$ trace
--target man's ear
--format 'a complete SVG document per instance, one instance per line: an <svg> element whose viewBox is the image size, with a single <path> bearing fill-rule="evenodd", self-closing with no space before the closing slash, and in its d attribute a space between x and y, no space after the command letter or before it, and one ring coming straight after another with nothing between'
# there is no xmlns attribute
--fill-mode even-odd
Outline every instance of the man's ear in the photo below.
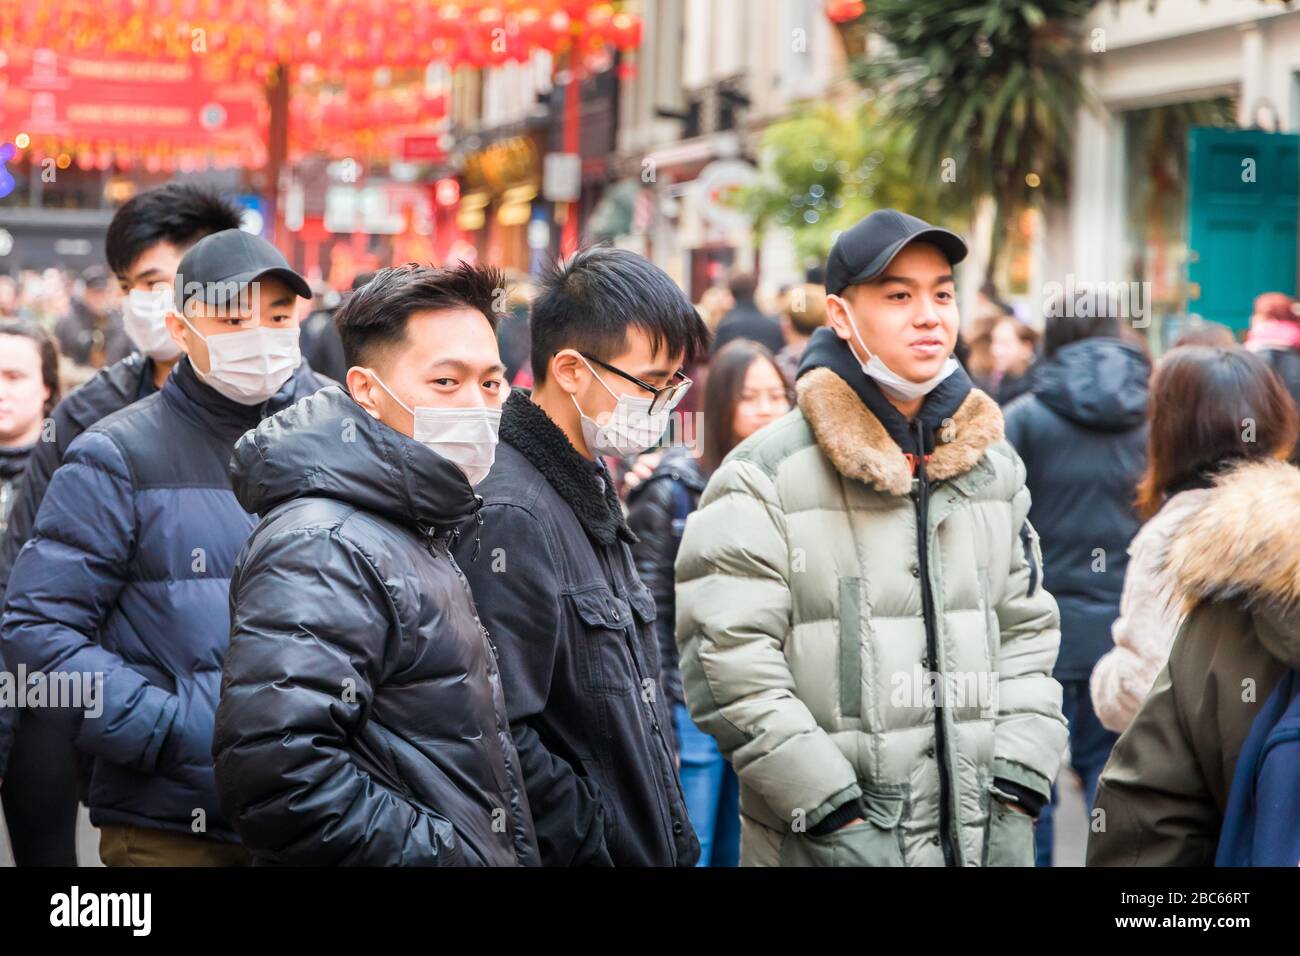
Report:
<svg viewBox="0 0 1300 956"><path fill-rule="evenodd" d="M571 395L577 394L588 382L590 372L578 352L573 349L563 349L551 358L548 377L554 380L561 389Z"/></svg>
<svg viewBox="0 0 1300 956"><path fill-rule="evenodd" d="M190 350L186 335L186 327L179 314L173 310L166 313L165 320L169 335L173 341L184 353L188 354Z"/></svg>
<svg viewBox="0 0 1300 956"><path fill-rule="evenodd" d="M372 417L378 420L381 419L377 401L380 388L363 368L353 365L346 374L346 386L353 399Z"/></svg>
<svg viewBox="0 0 1300 956"><path fill-rule="evenodd" d="M826 309L827 323L835 332L838 337L847 341L852 337L852 329L848 315L843 305L844 299L840 296L834 296L828 294L826 298Z"/></svg>

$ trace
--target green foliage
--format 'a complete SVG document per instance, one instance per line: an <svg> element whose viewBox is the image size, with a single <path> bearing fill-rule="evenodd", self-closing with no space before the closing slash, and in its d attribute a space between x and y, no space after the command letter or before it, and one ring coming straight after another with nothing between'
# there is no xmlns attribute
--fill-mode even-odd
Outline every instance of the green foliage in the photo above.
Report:
<svg viewBox="0 0 1300 956"><path fill-rule="evenodd" d="M1081 77L1083 52L1082 23L1094 2L1082 0L872 0L867 11L869 25L891 45L893 54L853 64L856 77L885 97L891 121L911 130L907 156L916 173L936 190L961 194L970 205L985 195L994 197L1003 218L1043 199L1063 199L1068 186L1077 109L1089 99ZM946 159L956 178L952 183L941 180ZM1031 172L1039 178L1037 188L1025 180Z"/></svg>
<svg viewBox="0 0 1300 956"><path fill-rule="evenodd" d="M762 148L762 176L759 183L741 192L737 204L755 217L758 228L773 226L792 228L797 252L806 259L824 259L836 234L878 208L895 206L927 219L940 216L940 205L933 191L918 190L909 163L909 131L884 121L880 110L865 99L854 107L840 108L822 103L767 128Z"/></svg>

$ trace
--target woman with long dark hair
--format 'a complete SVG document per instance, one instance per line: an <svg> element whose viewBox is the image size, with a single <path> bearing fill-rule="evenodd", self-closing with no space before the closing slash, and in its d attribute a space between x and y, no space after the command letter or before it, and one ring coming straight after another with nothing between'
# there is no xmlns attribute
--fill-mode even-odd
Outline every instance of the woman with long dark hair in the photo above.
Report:
<svg viewBox="0 0 1300 956"><path fill-rule="evenodd" d="M739 856L738 780L712 738L692 723L684 702L675 637L674 564L687 516L694 511L709 475L735 446L790 409L789 387L768 348L746 339L726 344L712 359L704 390L702 420L699 429L683 428L679 437L685 442L667 449L654 472L629 493L629 525L639 539L633 550L639 575L655 596L661 661L660 685L672 700L680 764L680 775L688 811L702 848L698 866L736 866Z"/></svg>
<svg viewBox="0 0 1300 956"><path fill-rule="evenodd" d="M1098 713L1135 711L1101 776L1094 808L1105 825L1090 833L1087 864L1143 866L1296 866L1300 861L1300 609L1300 471L1286 461L1297 436L1296 411L1281 381L1258 356L1241 350L1191 348L1172 352L1156 377L1149 465L1140 486L1139 506L1157 522L1172 524L1139 544L1129 573L1153 578L1175 610L1165 619L1144 625L1133 618L1117 634L1116 659L1097 678ZM1184 510L1180 498L1202 490L1193 510ZM1179 611L1186 613L1180 626L1169 622ZM1134 576L1134 587L1148 586Z"/></svg>
<svg viewBox="0 0 1300 956"><path fill-rule="evenodd" d="M1147 464L1138 487L1137 511L1145 523L1131 545L1119 616L1112 629L1115 647L1098 661L1091 678L1091 695L1098 718L1107 729L1119 733L1129 726L1166 661L1182 617L1163 561L1184 522L1210 501L1215 477L1247 460L1286 458L1296 440L1297 419L1287 393L1260 357L1242 349L1197 346L1174 349L1165 356L1152 379Z"/></svg>

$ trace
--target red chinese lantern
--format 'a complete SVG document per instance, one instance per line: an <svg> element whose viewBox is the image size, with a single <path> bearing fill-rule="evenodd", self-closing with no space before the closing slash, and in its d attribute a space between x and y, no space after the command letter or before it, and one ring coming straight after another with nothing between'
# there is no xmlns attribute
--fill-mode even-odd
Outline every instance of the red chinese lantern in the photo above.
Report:
<svg viewBox="0 0 1300 956"><path fill-rule="evenodd" d="M866 4L860 0L827 0L826 7L827 16L833 23L842 24L855 20L866 12Z"/></svg>

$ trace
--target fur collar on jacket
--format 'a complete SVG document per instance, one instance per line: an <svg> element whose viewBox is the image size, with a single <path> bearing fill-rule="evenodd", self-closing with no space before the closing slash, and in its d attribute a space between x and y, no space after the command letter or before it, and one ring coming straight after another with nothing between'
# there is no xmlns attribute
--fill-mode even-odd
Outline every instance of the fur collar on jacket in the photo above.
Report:
<svg viewBox="0 0 1300 956"><path fill-rule="evenodd" d="M634 544L637 538L627 526L612 478L606 471L603 494L592 464L577 451L564 433L531 398L529 390L514 388L503 406L499 437L520 452L542 475L572 510L589 536L603 546L612 546L618 538Z"/></svg>
<svg viewBox="0 0 1300 956"><path fill-rule="evenodd" d="M1187 611L1201 601L1240 600L1249 611L1264 614L1272 622L1271 637L1260 632L1269 652L1292 667L1300 667L1300 537L1300 470L1283 461L1257 460L1232 468L1216 481L1201 509L1182 523L1169 549L1166 566Z"/></svg>
<svg viewBox="0 0 1300 956"><path fill-rule="evenodd" d="M912 478L906 456L875 415L870 412L847 382L827 367L805 373L797 382L798 403L819 445L841 475L861 481L882 492L899 496L910 493ZM990 446L1004 438L1002 413L995 402L984 392L972 388L951 419L951 425L938 429L936 449L928 459L927 476L933 481L949 480L972 470Z"/></svg>

